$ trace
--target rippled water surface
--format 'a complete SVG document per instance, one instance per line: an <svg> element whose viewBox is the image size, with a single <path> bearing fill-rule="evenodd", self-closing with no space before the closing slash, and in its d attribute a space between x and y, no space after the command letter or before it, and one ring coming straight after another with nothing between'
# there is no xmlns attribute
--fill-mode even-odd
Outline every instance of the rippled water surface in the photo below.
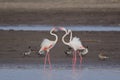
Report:
<svg viewBox="0 0 120 80"><path fill-rule="evenodd" d="M41 68L27 68L29 69L25 68L1 68L0 71L0 76L1 80L120 80L120 68L102 68L92 67L88 67L76 68L76 70L72 70L71 68L63 67L62 66L60 67L53 68L52 70L46 69L47 70L43 70L42 66Z"/></svg>

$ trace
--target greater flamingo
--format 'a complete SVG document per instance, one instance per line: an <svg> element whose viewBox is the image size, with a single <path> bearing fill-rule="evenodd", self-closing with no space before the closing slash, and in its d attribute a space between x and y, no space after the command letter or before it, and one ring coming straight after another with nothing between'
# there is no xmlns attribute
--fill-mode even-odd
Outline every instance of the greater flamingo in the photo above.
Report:
<svg viewBox="0 0 120 80"><path fill-rule="evenodd" d="M80 60L80 64L82 64L82 56L83 55L87 54L88 53L88 49L83 46L79 38L77 37L72 37L72 31L70 30L67 31L64 27L60 27L60 31L61 30L65 31L65 33L62 38L62 42L66 45L71 46L69 47L73 48L74 51L73 56L73 69L75 67L77 58L76 56L77 52L77 50L86 50L84 52L80 53L79 52ZM70 33L70 38L69 42L67 42L63 39ZM81 54L82 54L82 55L81 55Z"/></svg>
<svg viewBox="0 0 120 80"><path fill-rule="evenodd" d="M53 32L53 31L57 31L57 29L56 28L52 28L50 32L51 35L55 36L55 40L53 41L48 39L44 39L42 43L41 44L41 49L39 51L40 54L44 54L41 52L46 51L47 53L45 55L44 64L44 68L45 70L46 61L48 58L48 62L50 66L50 70L52 68L51 65L49 51L52 50L50 49L54 47L58 40L58 36L54 33Z"/></svg>

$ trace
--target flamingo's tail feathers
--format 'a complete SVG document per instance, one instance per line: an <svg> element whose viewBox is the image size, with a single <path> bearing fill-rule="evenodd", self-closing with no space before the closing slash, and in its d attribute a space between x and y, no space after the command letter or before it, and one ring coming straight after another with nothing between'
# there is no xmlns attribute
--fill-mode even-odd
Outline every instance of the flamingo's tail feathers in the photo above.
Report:
<svg viewBox="0 0 120 80"><path fill-rule="evenodd" d="M86 48L82 51L84 52L81 52L82 55L86 55L88 53L88 49Z"/></svg>

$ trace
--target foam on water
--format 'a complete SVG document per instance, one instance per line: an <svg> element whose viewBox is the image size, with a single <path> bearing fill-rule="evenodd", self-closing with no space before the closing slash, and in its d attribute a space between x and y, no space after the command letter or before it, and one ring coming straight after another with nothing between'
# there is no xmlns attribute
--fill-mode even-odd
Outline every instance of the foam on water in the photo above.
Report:
<svg viewBox="0 0 120 80"><path fill-rule="evenodd" d="M70 29L74 31L120 31L120 26L64 26L68 29ZM49 31L52 27L53 26L41 25L29 25L31 26L25 25L20 25L16 26L0 26L0 30L25 30L30 31L28 30L37 31ZM59 27L58 25L57 27Z"/></svg>

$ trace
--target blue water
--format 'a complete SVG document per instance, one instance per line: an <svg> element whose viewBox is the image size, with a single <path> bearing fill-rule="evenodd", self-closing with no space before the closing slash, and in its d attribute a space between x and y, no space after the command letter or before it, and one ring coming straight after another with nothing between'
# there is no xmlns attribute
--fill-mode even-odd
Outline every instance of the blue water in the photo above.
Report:
<svg viewBox="0 0 120 80"><path fill-rule="evenodd" d="M14 68L16 69L11 68L13 69L0 69L0 79L3 80L120 80L120 69L116 69L112 68L110 69L94 68L86 68L78 69L75 71L74 71L70 69L58 69L46 70L45 71L42 69L38 69L34 68L30 69L20 69Z"/></svg>
<svg viewBox="0 0 120 80"><path fill-rule="evenodd" d="M70 29L74 31L120 31L120 26L64 26L68 29ZM40 25L29 25L31 26L25 25L18 25L16 26L0 26L0 30L25 30L29 31L27 30L38 31L48 31L54 26ZM57 27L59 27L58 25Z"/></svg>

